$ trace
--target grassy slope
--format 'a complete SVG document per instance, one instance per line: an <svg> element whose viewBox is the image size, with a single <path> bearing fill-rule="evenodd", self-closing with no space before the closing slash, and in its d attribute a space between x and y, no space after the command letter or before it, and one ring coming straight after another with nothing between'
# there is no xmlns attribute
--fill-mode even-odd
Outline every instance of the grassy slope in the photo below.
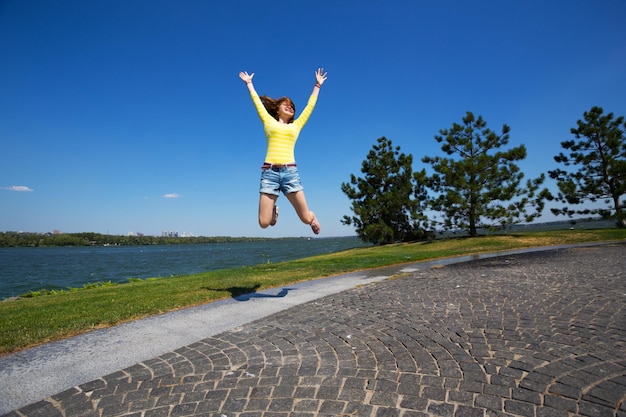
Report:
<svg viewBox="0 0 626 417"><path fill-rule="evenodd" d="M219 299L304 280L325 277L352 271L408 262L529 247L617 240L626 239L626 229L535 232L473 238L442 239L431 242L411 243L353 249L337 253L317 256L293 261L209 272L172 278L152 279L120 285L104 286L57 293L51 295L0 302L0 354L5 354L50 341L68 337L98 328L111 326L127 321L213 301Z"/></svg>

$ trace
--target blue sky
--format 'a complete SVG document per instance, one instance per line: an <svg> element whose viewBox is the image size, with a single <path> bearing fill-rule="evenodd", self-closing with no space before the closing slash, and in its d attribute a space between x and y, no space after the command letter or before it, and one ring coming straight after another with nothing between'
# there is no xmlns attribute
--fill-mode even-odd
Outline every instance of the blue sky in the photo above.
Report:
<svg viewBox="0 0 626 417"><path fill-rule="evenodd" d="M359 175L362 161L381 135L414 156L414 170L422 169L421 157L443 154L433 137L469 112L483 116L491 129L499 130L504 123L511 127L509 146L526 145L529 157L518 164L529 179L556 167L553 157L561 151L560 142L571 138L570 129L594 104L618 115L626 115L626 2L622 0L429 1L415 0L306 0L278 3L253 1L69 0L0 0L0 136L2 155L0 170L0 231L46 231L161 234L164 229L209 236L313 236L308 226L301 224L284 196L279 197L281 212L278 225L262 231L257 224L259 169L265 153L265 136L239 72L254 72L257 92L271 96L290 96L301 111L313 86L315 69L322 66L329 72L313 114L300 136L295 153L309 204L319 217L323 236L353 235L353 229L339 223L343 215L350 214L350 202L339 188L353 173ZM547 209L540 221L554 220ZM545 184L554 190L552 179Z"/></svg>

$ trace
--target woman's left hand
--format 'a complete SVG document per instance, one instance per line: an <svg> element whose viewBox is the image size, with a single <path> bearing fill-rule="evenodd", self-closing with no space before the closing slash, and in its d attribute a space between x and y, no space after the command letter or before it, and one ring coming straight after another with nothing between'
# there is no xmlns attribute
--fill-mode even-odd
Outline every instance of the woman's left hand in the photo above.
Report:
<svg viewBox="0 0 626 417"><path fill-rule="evenodd" d="M244 71L243 71L239 73L239 77L247 84L252 82L252 79L254 75L254 73L250 74Z"/></svg>
<svg viewBox="0 0 626 417"><path fill-rule="evenodd" d="M319 69L315 72L316 82L318 84L321 86L324 83L327 78L327 73L326 71L325 73L323 68L317 68Z"/></svg>

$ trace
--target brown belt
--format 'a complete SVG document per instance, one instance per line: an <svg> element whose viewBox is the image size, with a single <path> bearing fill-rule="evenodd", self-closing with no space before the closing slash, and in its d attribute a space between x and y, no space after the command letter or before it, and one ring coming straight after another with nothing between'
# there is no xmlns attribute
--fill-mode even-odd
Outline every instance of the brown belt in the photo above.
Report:
<svg viewBox="0 0 626 417"><path fill-rule="evenodd" d="M296 167L297 165L296 163L280 164L273 164L265 162L261 167L261 169L265 170L269 169L278 168L276 169L291 167Z"/></svg>

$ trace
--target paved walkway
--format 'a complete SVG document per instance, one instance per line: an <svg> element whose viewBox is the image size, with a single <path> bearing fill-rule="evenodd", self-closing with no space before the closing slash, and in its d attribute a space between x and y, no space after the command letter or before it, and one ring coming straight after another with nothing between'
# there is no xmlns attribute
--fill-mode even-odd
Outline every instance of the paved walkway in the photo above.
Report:
<svg viewBox="0 0 626 417"><path fill-rule="evenodd" d="M461 416L619 416L626 417L626 242L602 245L580 246L486 258L462 263L405 266L390 279L365 281L361 285L297 305L139 362L9 412L5 416L129 416L138 417L183 416L253 417L358 416ZM270 302L291 297L288 290L281 299L264 298ZM255 305L240 301L239 308Z"/></svg>

